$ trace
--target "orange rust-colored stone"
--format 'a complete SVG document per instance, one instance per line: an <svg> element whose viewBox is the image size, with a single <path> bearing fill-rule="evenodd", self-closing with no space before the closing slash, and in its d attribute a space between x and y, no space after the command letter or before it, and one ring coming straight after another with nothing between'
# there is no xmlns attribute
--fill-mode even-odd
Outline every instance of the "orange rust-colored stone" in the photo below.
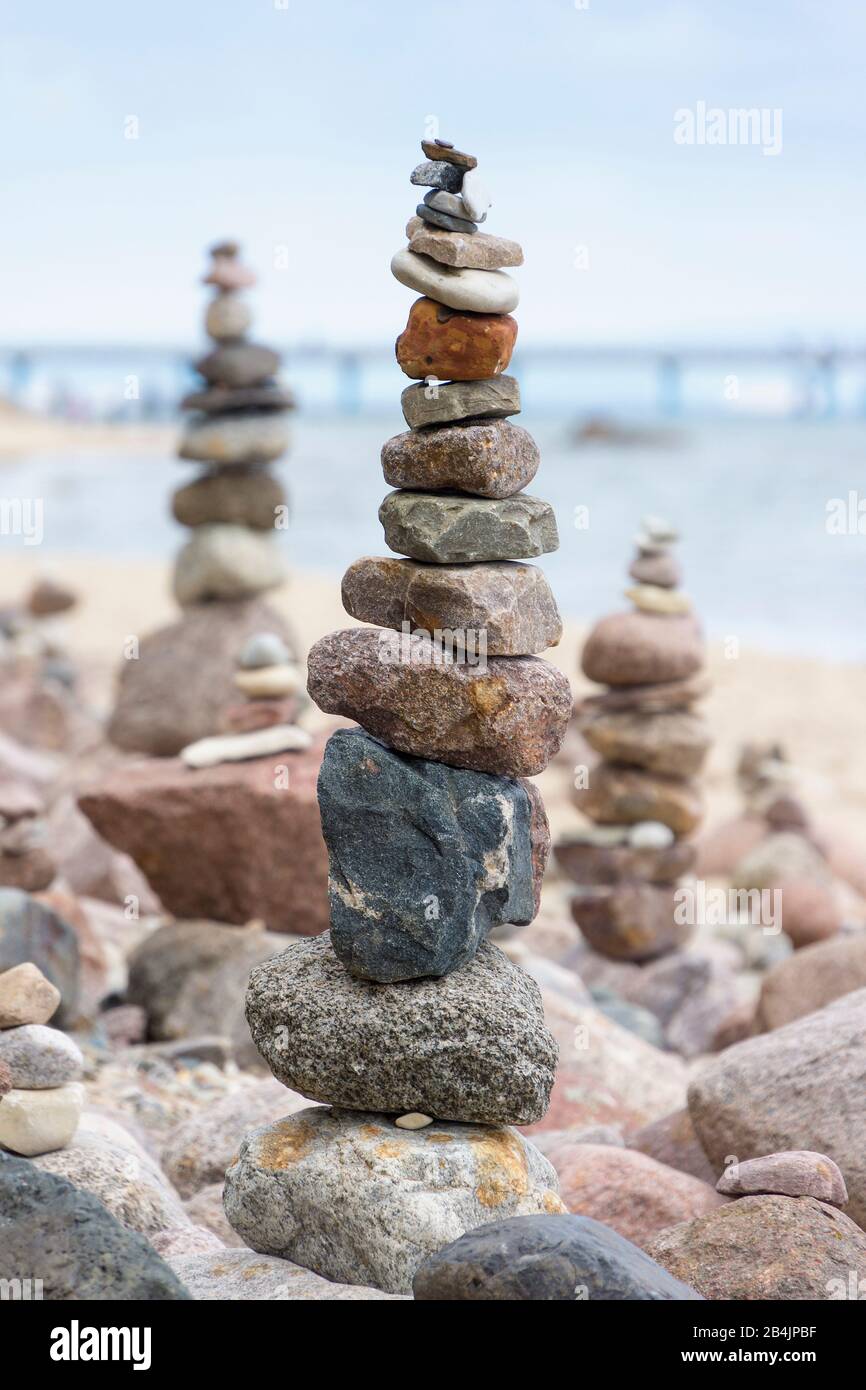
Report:
<svg viewBox="0 0 866 1390"><path fill-rule="evenodd" d="M399 365L407 376L419 380L433 375L441 380L484 380L502 374L509 365L517 335L517 321L509 315L476 313L454 313L432 299L424 297L416 301L410 312L407 327L397 340L396 354Z"/></svg>

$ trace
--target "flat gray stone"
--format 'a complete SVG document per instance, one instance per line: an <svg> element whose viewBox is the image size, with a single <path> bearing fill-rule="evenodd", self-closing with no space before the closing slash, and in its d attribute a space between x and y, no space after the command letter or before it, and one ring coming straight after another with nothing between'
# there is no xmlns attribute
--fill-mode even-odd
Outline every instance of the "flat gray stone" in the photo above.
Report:
<svg viewBox="0 0 866 1390"><path fill-rule="evenodd" d="M421 384L410 385L401 393L401 407L407 424L413 429L485 419L500 419L519 413L521 408L519 384L516 379L507 375L475 381Z"/></svg>
<svg viewBox="0 0 866 1390"><path fill-rule="evenodd" d="M331 1280L408 1294L420 1260L457 1236L498 1217L562 1211L555 1172L547 1159L513 1129L437 1123L416 1132L398 1128L386 1116L315 1108L247 1135L226 1175L224 1202L230 1223L252 1249L293 1261Z"/></svg>
<svg viewBox="0 0 866 1390"><path fill-rule="evenodd" d="M435 228L471 236L476 232L477 228L474 222L465 218L455 217L426 204L423 200L416 208L416 213L422 220Z"/></svg>
<svg viewBox="0 0 866 1390"><path fill-rule="evenodd" d="M558 1050L545 1025L538 985L495 947L484 941L466 967L441 979L376 984L354 978L341 966L327 935L294 943L288 950L251 970L245 1010L254 1041L272 1072L286 1085L313 1100L354 1109L403 1114L416 1111L440 1119L487 1124L528 1124L544 1115L553 1081Z"/></svg>
<svg viewBox="0 0 866 1390"><path fill-rule="evenodd" d="M280 355L267 347L245 342L237 344L223 344L195 363L196 370L212 385L234 388L242 388L258 386L273 377L280 364Z"/></svg>
<svg viewBox="0 0 866 1390"><path fill-rule="evenodd" d="M549 503L523 492L507 499L481 499L455 494L413 492L400 490L390 493L380 506L379 516L388 546L397 553L418 560L441 564L448 564L527 559L557 550L559 541L555 515Z"/></svg>

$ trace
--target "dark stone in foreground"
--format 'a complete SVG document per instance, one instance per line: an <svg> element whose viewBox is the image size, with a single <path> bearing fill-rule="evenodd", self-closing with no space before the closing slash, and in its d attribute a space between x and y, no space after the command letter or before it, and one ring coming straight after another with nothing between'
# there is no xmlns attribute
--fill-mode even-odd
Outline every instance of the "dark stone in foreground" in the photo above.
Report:
<svg viewBox="0 0 866 1390"><path fill-rule="evenodd" d="M165 1301L190 1299L189 1293L144 1237L123 1227L95 1197L64 1179L39 1170L31 1162L0 1156L0 1280L41 1279L43 1298L50 1301Z"/></svg>
<svg viewBox="0 0 866 1390"><path fill-rule="evenodd" d="M359 978L387 982L447 974L467 964L493 925L529 923L537 911L532 862L539 841L542 867L550 837L542 808L536 825L530 793L518 782L397 754L361 730L341 730L332 735L326 747L318 782L319 807L330 860L331 943L346 969Z"/></svg>
<svg viewBox="0 0 866 1390"><path fill-rule="evenodd" d="M702 1301L702 1295L675 1278L632 1243L608 1227L588 1217L573 1215L543 1215L512 1218L477 1228L426 1259L416 1273L413 1285L415 1300L463 1301Z"/></svg>

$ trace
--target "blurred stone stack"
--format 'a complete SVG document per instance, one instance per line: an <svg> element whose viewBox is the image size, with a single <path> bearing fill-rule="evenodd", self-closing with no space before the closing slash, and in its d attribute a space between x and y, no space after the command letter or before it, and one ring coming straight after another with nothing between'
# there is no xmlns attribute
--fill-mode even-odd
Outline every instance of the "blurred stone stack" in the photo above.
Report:
<svg viewBox="0 0 866 1390"><path fill-rule="evenodd" d="M80 1083L84 1062L77 1044L63 1032L46 1026L60 1005L61 994L33 963L28 962L0 972L0 1148L30 1158L65 1147L77 1129L85 1092Z"/></svg>
<svg viewBox="0 0 866 1390"><path fill-rule="evenodd" d="M681 945L691 933L691 922L677 920L674 896L677 880L693 871L697 853L689 837L699 824L703 806L696 779L710 745L709 729L692 707L704 691L702 633L685 594L678 588L682 576L672 549L677 533L659 518L645 517L629 574L637 582L625 592L634 609L602 618L592 630L583 649L582 668L586 676L609 687L605 693L587 698L575 713L584 739L602 758L587 771L587 786L575 785L575 803L595 824L557 846L557 861L579 886L571 905L574 918L592 947L610 957L633 961L649 960Z"/></svg>
<svg viewBox="0 0 866 1390"><path fill-rule="evenodd" d="M280 358L272 349L247 340L252 315L242 292L255 283L255 275L240 262L237 244L225 241L211 248L212 263L204 281L215 289L204 322L215 347L195 364L203 384L183 399L182 409L192 412L178 448L180 458L205 465L199 475L173 493L172 509L175 519L193 532L176 560L173 590L185 614L180 622L142 639L139 652L122 667L117 703L108 732L113 742L127 749L168 757L213 732L233 693L236 653L245 641L261 631L274 631L290 648L293 644L281 618L264 604L261 596L285 580L285 565L275 532L285 529L288 517L287 494L269 466L287 450L289 437L285 414L294 405L290 394L275 380Z"/></svg>
<svg viewBox="0 0 866 1390"><path fill-rule="evenodd" d="M339 631L320 640L310 653L308 691L322 710L356 720L362 727L337 731L328 742L319 779L319 803L330 862L331 936L297 944L252 971L246 1010L254 1040L274 1075L322 1106L248 1135L227 1174L225 1202L229 1220L248 1245L315 1269L328 1278L408 1293L418 1262L452 1236L501 1216L561 1211L554 1170L511 1126L533 1123L547 1111L557 1047L545 1025L538 986L485 937L493 925L529 922L537 910L550 837L540 796L523 778L540 773L563 740L573 705L567 678L534 654L560 639L560 618L542 572L521 562L557 546L555 519L548 504L520 493L538 469L538 450L528 434L504 419L520 409L517 383L503 375L514 342L517 287L499 267L522 262L520 247L475 230L489 206L471 157L443 143L423 144L427 158L411 179L432 189L409 225L410 247L391 262L396 277L425 296L414 304L396 352L404 373L429 380L402 393L409 432L387 442L382 455L386 479L397 487L380 509L388 545L405 559L365 558L351 566L343 581L344 605L353 617L380 625Z"/></svg>

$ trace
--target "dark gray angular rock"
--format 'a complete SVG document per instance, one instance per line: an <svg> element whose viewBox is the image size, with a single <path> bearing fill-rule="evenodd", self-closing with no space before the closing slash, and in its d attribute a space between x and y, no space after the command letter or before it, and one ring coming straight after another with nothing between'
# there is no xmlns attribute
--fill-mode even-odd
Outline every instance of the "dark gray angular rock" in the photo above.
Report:
<svg viewBox="0 0 866 1390"><path fill-rule="evenodd" d="M557 1060L557 1046L544 1021L540 992L535 982L489 942L482 942L472 960L461 970L439 979L380 984L355 979L343 968L326 936L296 942L285 952L252 969L246 999L246 1015L254 1041L271 1070L283 1084L313 1100L351 1109L397 1115L418 1112L440 1120L487 1124L529 1124L542 1117L547 1108Z"/></svg>
<svg viewBox="0 0 866 1390"><path fill-rule="evenodd" d="M424 160L411 172L410 181L413 185L441 189L453 193L459 193L462 185L464 170L443 160Z"/></svg>
<svg viewBox="0 0 866 1390"><path fill-rule="evenodd" d="M73 927L51 908L18 889L0 888L0 971L31 961L61 993L61 1002L51 1022L58 1027L69 1027L75 1022L78 1008L80 976L80 955L77 935Z"/></svg>
<svg viewBox="0 0 866 1390"><path fill-rule="evenodd" d="M474 381L453 381L434 385L412 384L401 393L401 407L407 424L413 429L443 424L454 424L464 420L504 418L519 413L521 408L519 386L516 379L506 374Z"/></svg>
<svg viewBox="0 0 866 1390"><path fill-rule="evenodd" d="M318 781L318 797L330 865L331 943L347 970L359 978L386 982L444 975L467 964L492 926L504 923L526 924L535 916L533 807L529 794L519 782L395 753L360 729L336 731L327 743ZM539 839L549 844L544 813Z"/></svg>
<svg viewBox="0 0 866 1390"><path fill-rule="evenodd" d="M31 1162L0 1156L0 1279L40 1278L44 1300L55 1301L160 1301L185 1300L191 1297L173 1272L144 1237L123 1227L98 1199L64 1179L39 1170Z"/></svg>
<svg viewBox="0 0 866 1390"><path fill-rule="evenodd" d="M392 550L416 560L442 564L468 563L526 559L557 550L559 542L555 515L549 503L524 492L509 498L492 500L447 493L420 493L400 490L390 493L380 506L379 517L384 529L386 542Z"/></svg>
<svg viewBox="0 0 866 1390"><path fill-rule="evenodd" d="M413 1287L416 1300L463 1301L702 1301L702 1295L675 1278L632 1243L607 1226L587 1217L575 1215L518 1216L477 1228L425 1259L416 1273Z"/></svg>

